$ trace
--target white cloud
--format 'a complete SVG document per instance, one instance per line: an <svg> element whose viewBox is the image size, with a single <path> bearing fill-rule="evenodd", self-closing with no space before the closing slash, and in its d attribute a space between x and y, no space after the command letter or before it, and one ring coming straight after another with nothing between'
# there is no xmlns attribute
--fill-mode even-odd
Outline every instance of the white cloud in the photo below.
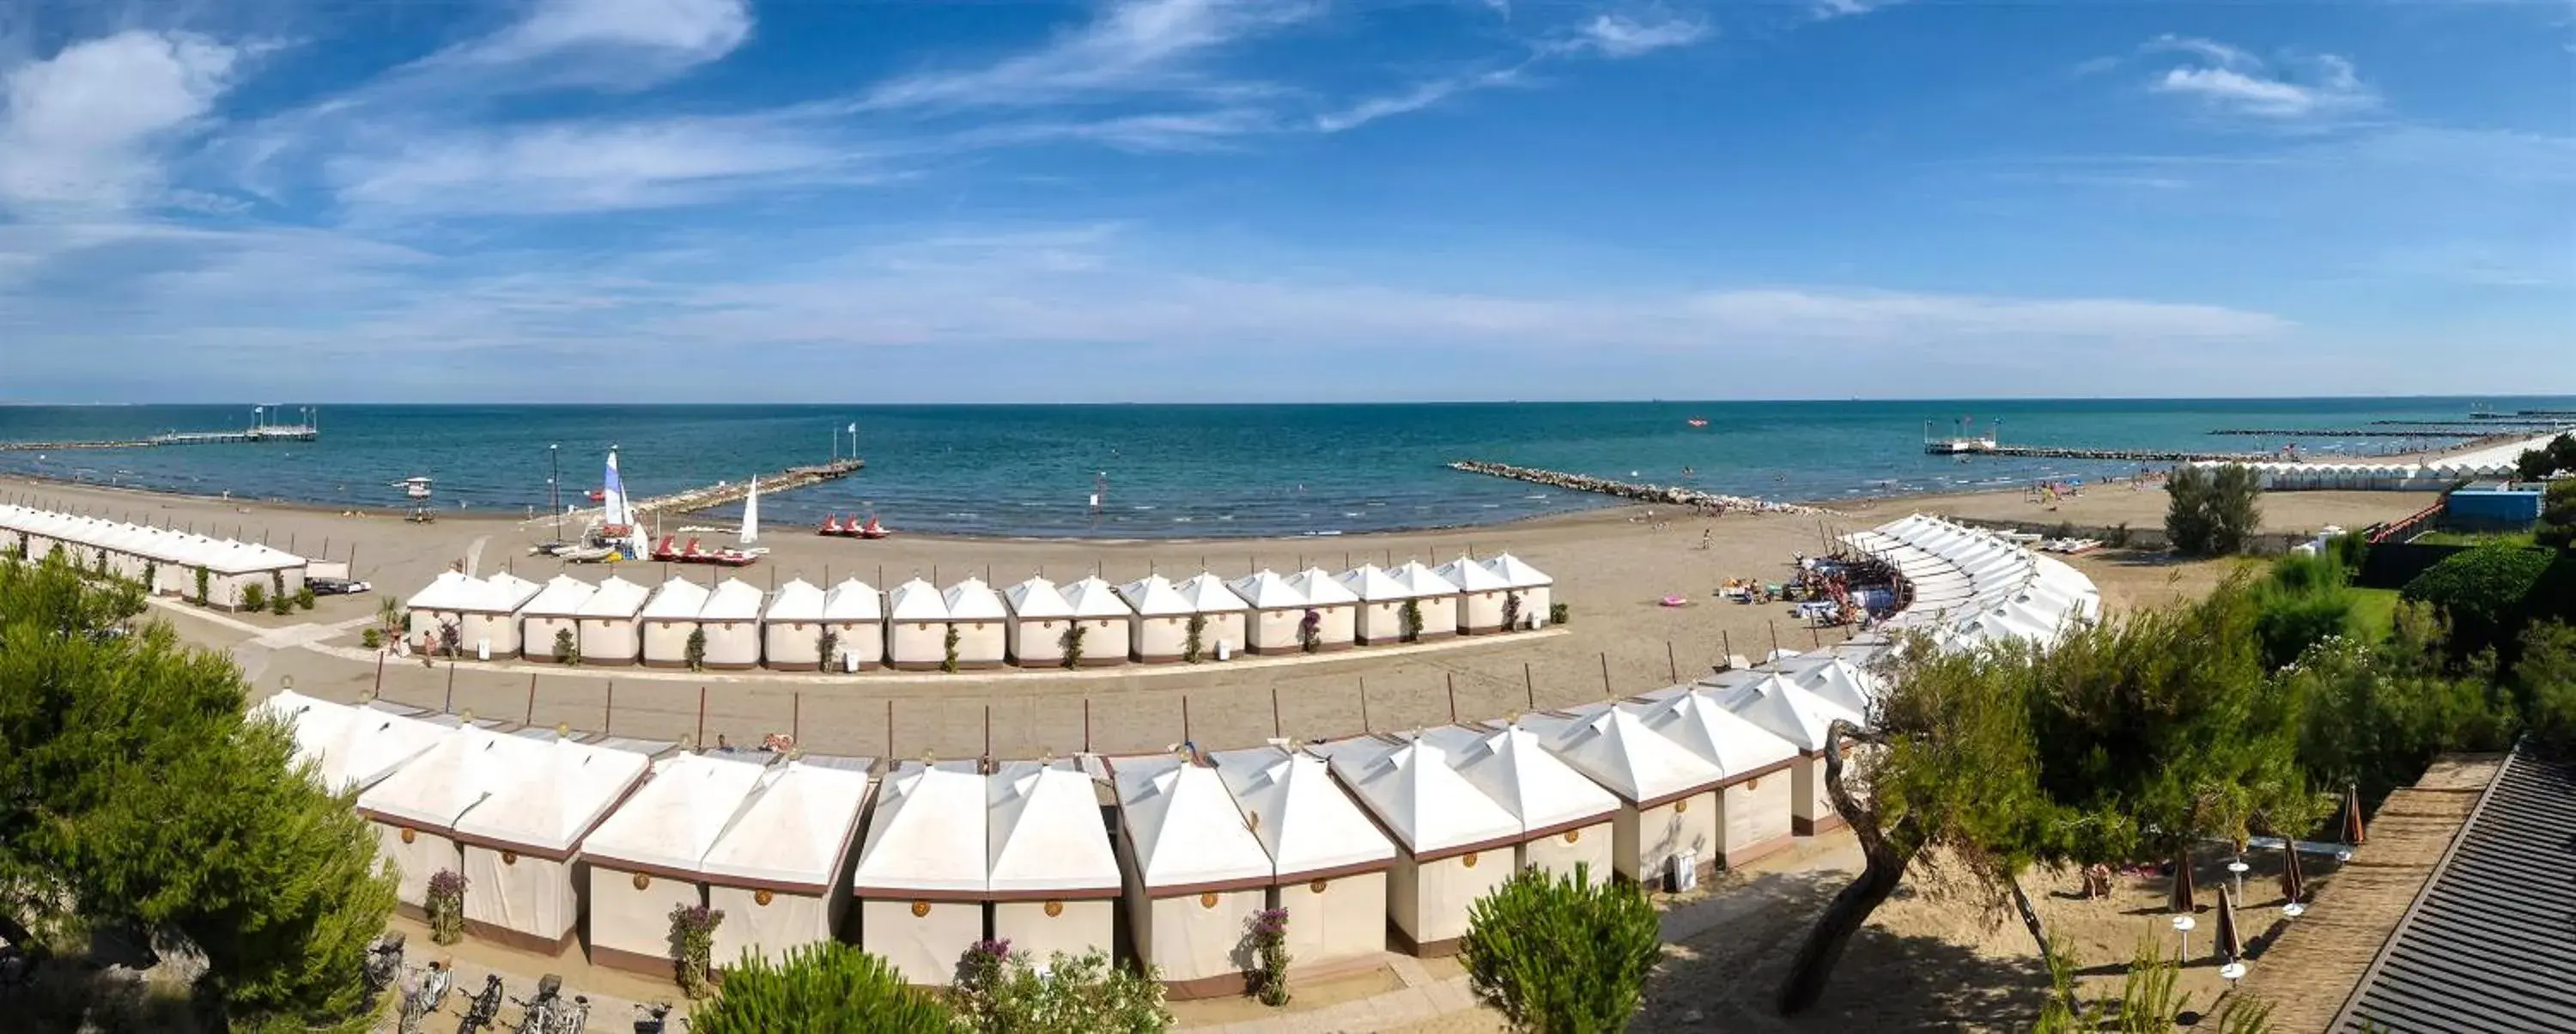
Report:
<svg viewBox="0 0 2576 1034"><path fill-rule="evenodd" d="M196 34L128 31L67 46L49 59L32 61L7 70L0 84L7 106L0 114L0 205L34 206L119 207L149 200L165 181L163 147L203 126L218 97L232 85L242 51Z"/></svg>
<svg viewBox="0 0 2576 1034"><path fill-rule="evenodd" d="M385 142L384 148L346 155L328 162L327 171L342 201L363 213L550 213L647 208L699 202L801 179L858 174L858 158L822 142L816 134L783 118L684 118L618 123L548 123L403 136Z"/></svg>
<svg viewBox="0 0 2576 1034"><path fill-rule="evenodd" d="M1095 20L1059 36L1040 49L976 69L916 74L891 80L868 93L865 103L876 108L1030 107L1084 102L1108 95L1211 88L1219 92L1238 92L1242 87L1210 81L1194 64L1205 55L1240 40L1302 22L1322 12L1321 4L1300 0L1116 0Z"/></svg>
<svg viewBox="0 0 2576 1034"><path fill-rule="evenodd" d="M540 0L525 16L497 33L444 50L421 63L418 70L448 82L484 88L543 84L643 85L726 56L748 39L754 24L747 0ZM512 66L528 83L492 79L494 66ZM466 77L447 74L466 69Z"/></svg>
<svg viewBox="0 0 2576 1034"><path fill-rule="evenodd" d="M1830 19L1865 14L1904 2L1904 0L1812 0L1811 9L1818 19Z"/></svg>
<svg viewBox="0 0 2576 1034"><path fill-rule="evenodd" d="M2238 48L2213 41L2167 35L2149 42L2147 50L2187 53L2199 61L2169 68L2149 82L2154 92L2192 97L2214 110L2241 116L2285 122L2312 120L2368 109L2377 103L2377 96L2360 81L2350 60L2330 54L2287 63L2299 66L2295 76Z"/></svg>
<svg viewBox="0 0 2576 1034"><path fill-rule="evenodd" d="M2168 33L2151 40L2140 48L2147 52L2178 52L2196 55L2211 64L2224 68L2260 68L2261 62L2240 48L2204 38L2180 36Z"/></svg>
<svg viewBox="0 0 2576 1034"><path fill-rule="evenodd" d="M1521 81L1521 69L1517 67L1425 81L1398 93L1362 100L1346 108L1317 116L1313 125L1321 133L1338 133L1383 118L1428 108L1462 92L1511 84Z"/></svg>
<svg viewBox="0 0 2576 1034"><path fill-rule="evenodd" d="M1601 14L1578 27L1569 45L1576 48L1589 49L1605 57L1616 59L1636 56L1658 50L1692 44L1707 36L1710 30L1705 24L1678 18L1643 21L1621 15Z"/></svg>

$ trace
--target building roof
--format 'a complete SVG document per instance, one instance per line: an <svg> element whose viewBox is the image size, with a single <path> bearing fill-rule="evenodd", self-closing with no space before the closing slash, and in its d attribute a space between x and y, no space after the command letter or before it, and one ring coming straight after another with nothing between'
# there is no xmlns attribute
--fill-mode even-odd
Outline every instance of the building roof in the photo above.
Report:
<svg viewBox="0 0 2576 1034"><path fill-rule="evenodd" d="M1657 803L1719 784L1727 775L1714 764L1687 751L1676 742L1651 731L1632 708L1604 702L1564 712L1525 715L1522 721L1555 756L1631 804Z"/></svg>
<svg viewBox="0 0 2576 1034"><path fill-rule="evenodd" d="M1050 619L1071 617L1074 610L1053 582L1041 577L1033 576L1002 591L1011 613L1015 616L1028 619Z"/></svg>
<svg viewBox="0 0 2576 1034"><path fill-rule="evenodd" d="M1523 588L1547 586L1552 584L1553 578L1509 553L1505 552L1483 562L1487 570L1503 579L1510 587Z"/></svg>
<svg viewBox="0 0 2576 1034"><path fill-rule="evenodd" d="M1308 607L1317 607L1358 603L1359 597L1341 583L1339 579L1317 567L1310 567L1286 577L1287 584L1306 598Z"/></svg>
<svg viewBox="0 0 2576 1034"><path fill-rule="evenodd" d="M1319 744L1315 749L1330 761L1334 772L1400 844L1418 857L1501 841L1516 841L1524 830L1519 820L1457 772L1441 745L1422 739L1381 734Z"/></svg>
<svg viewBox="0 0 2576 1034"><path fill-rule="evenodd" d="M875 588L855 578L850 578L838 583L827 593L821 619L828 621L850 621L881 620L884 613L883 599Z"/></svg>
<svg viewBox="0 0 2576 1034"><path fill-rule="evenodd" d="M1460 588L1417 560L1410 560L1405 564L1389 571L1388 576L1406 589L1410 596L1423 597L1457 594Z"/></svg>
<svg viewBox="0 0 2576 1034"><path fill-rule="evenodd" d="M1546 751L1532 733L1516 724L1503 726L1448 726L1426 731L1423 738L1441 746L1460 775L1520 821L1525 834L1539 834L1572 825L1608 820L1621 806L1618 798Z"/></svg>
<svg viewBox="0 0 2576 1034"><path fill-rule="evenodd" d="M821 589L798 577L779 587L763 616L767 622L817 622L822 620L826 597Z"/></svg>
<svg viewBox="0 0 2576 1034"><path fill-rule="evenodd" d="M1102 820L1093 780L1068 761L1045 764L1034 761L1009 761L987 778L987 810L988 888L997 893L1044 891L1116 893L1121 887L1121 872Z"/></svg>
<svg viewBox="0 0 2576 1034"><path fill-rule="evenodd" d="M1799 747L1720 705L1713 691L1693 690L1671 695L1648 706L1641 718L1650 729L1682 746L1692 754L1716 766L1731 780L1798 757Z"/></svg>
<svg viewBox="0 0 2576 1034"><path fill-rule="evenodd" d="M1824 750L1830 723L1838 717L1858 726L1866 726L1866 719L1775 674L1729 690L1721 699L1722 706L1810 754Z"/></svg>
<svg viewBox="0 0 2576 1034"><path fill-rule="evenodd" d="M1211 760L1272 862L1274 877L1285 882L1312 873L1390 862L1396 854L1392 843L1335 782L1325 761L1314 754L1273 746L1212 753Z"/></svg>
<svg viewBox="0 0 2576 1034"><path fill-rule="evenodd" d="M1230 582L1230 588L1251 607L1257 609L1301 609L1308 605L1306 595L1290 584L1286 578L1268 569Z"/></svg>
<svg viewBox="0 0 2576 1034"><path fill-rule="evenodd" d="M950 616L943 595L925 580L915 577L895 586L888 594L888 618L898 621L943 621Z"/></svg>
<svg viewBox="0 0 2576 1034"><path fill-rule="evenodd" d="M2420 1031L2478 1033L2576 1029L2576 890L2576 766L2518 751L2506 761L2334 1025L2335 1031L2379 1030L2399 1034Z"/></svg>
<svg viewBox="0 0 2576 1034"><path fill-rule="evenodd" d="M640 753L559 739L541 740L512 736L495 737L498 741L526 746L487 753L479 762L505 767L483 803L466 811L453 827L457 833L538 850L571 851L646 774L650 762Z"/></svg>
<svg viewBox="0 0 2576 1034"><path fill-rule="evenodd" d="M645 619L670 621L695 619L706 604L709 594L708 590L684 579L674 576L657 589L640 614Z"/></svg>
<svg viewBox="0 0 2576 1034"><path fill-rule="evenodd" d="M1273 861L1247 824L1216 770L1167 755L1115 759L1109 763L1140 883L1148 892L1273 878Z"/></svg>
<svg viewBox="0 0 2576 1034"><path fill-rule="evenodd" d="M883 780L851 886L863 896L872 891L945 891L982 893L987 885L985 790L977 761L952 761L928 765L912 760Z"/></svg>
<svg viewBox="0 0 2576 1034"><path fill-rule="evenodd" d="M763 772L762 764L722 754L678 753L652 766L652 775L583 841L583 854L594 861L661 867L693 873L700 871L703 858L753 791Z"/></svg>
<svg viewBox="0 0 2576 1034"><path fill-rule="evenodd" d="M1248 609L1248 605L1244 599L1232 591L1224 580L1212 573L1203 572L1176 585L1176 591L1191 607L1194 612L1203 614L1236 612Z"/></svg>
<svg viewBox="0 0 2576 1034"><path fill-rule="evenodd" d="M749 799L703 859L702 867L712 880L735 879L788 883L818 894L829 889L842 869L871 786L870 759L809 756L773 764L764 770Z"/></svg>
<svg viewBox="0 0 2576 1034"><path fill-rule="evenodd" d="M710 593L698 615L702 620L736 622L757 620L761 614L764 595L760 589L734 578L727 578Z"/></svg>
<svg viewBox="0 0 2576 1034"><path fill-rule="evenodd" d="M427 611L451 611L467 609L480 601L482 590L482 582L459 571L450 570L439 573L430 583L407 600L404 605L406 610Z"/></svg>
<svg viewBox="0 0 2576 1034"><path fill-rule="evenodd" d="M1339 576L1336 580L1349 596L1356 600L1375 603L1415 598L1420 594L1394 579L1383 569L1373 564L1363 564Z"/></svg>
<svg viewBox="0 0 2576 1034"><path fill-rule="evenodd" d="M1462 556L1433 570L1439 577L1464 592L1500 591L1516 587L1507 580L1472 558Z"/></svg>
<svg viewBox="0 0 2576 1034"><path fill-rule="evenodd" d="M448 732L444 726L372 708L351 707L284 691L263 701L257 708L288 722L294 730L298 759L313 762L319 784L332 793L373 786L436 744Z"/></svg>
<svg viewBox="0 0 2576 1034"><path fill-rule="evenodd" d="M1129 616L1134 612L1120 596L1118 590L1097 575L1092 575L1061 587L1061 593L1072 607L1074 615L1081 618L1117 618Z"/></svg>
<svg viewBox="0 0 2576 1034"><path fill-rule="evenodd" d="M599 584L596 591L577 607L577 616L584 618L634 618L651 592L645 587L613 575Z"/></svg>
<svg viewBox="0 0 2576 1034"><path fill-rule="evenodd" d="M980 578L970 576L946 589L942 595L950 619L961 621L996 621L1006 619L1008 613L999 594Z"/></svg>
<svg viewBox="0 0 2576 1034"><path fill-rule="evenodd" d="M1118 586L1118 593L1137 615L1151 617L1180 616L1196 612L1190 602L1179 593L1168 579L1157 574Z"/></svg>

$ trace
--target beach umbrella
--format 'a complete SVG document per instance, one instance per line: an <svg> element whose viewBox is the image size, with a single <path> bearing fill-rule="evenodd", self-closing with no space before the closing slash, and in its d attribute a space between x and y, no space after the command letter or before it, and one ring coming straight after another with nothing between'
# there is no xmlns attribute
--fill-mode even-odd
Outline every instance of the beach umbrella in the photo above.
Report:
<svg viewBox="0 0 2576 1034"><path fill-rule="evenodd" d="M2235 963L2243 957L2243 947L2235 916L2234 894L2222 884L2216 914L2216 922L2213 937L2213 952L2227 963Z"/></svg>
<svg viewBox="0 0 2576 1034"><path fill-rule="evenodd" d="M2366 830L2361 807L2357 793L2357 787L2348 785L2344 801L2343 830L2343 839L2348 846L2358 846L2365 842Z"/></svg>
<svg viewBox="0 0 2576 1034"><path fill-rule="evenodd" d="M2287 904L2299 904L2304 894L2304 880L2299 853L2294 839L2284 837L2284 866L2280 878L2280 884Z"/></svg>
<svg viewBox="0 0 2576 1034"><path fill-rule="evenodd" d="M2178 852L2175 862L2169 902L2169 912L2188 914L2196 910L2193 879L2188 847Z"/></svg>

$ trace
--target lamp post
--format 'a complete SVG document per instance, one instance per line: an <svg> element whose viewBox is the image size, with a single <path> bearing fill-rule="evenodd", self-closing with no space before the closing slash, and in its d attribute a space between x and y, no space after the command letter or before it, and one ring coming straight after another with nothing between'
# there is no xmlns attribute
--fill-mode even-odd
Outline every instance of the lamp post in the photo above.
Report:
<svg viewBox="0 0 2576 1034"><path fill-rule="evenodd" d="M563 509L560 504L559 443L549 443L550 475L549 479L550 493L550 506L554 512L554 540L558 543L562 543L562 523Z"/></svg>
<svg viewBox="0 0 2576 1034"><path fill-rule="evenodd" d="M2178 965L2188 965L2188 955L2189 934L2196 926L2195 917L2188 915L2177 915L2172 918L2171 923L2180 936L2180 953L2177 958Z"/></svg>

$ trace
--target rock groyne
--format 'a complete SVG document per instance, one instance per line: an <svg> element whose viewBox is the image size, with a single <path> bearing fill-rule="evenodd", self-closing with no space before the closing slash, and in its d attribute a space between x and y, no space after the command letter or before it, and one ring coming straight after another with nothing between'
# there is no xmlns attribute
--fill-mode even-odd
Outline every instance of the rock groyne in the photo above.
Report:
<svg viewBox="0 0 2576 1034"><path fill-rule="evenodd" d="M1631 482L1485 461L1461 460L1446 465L1452 470L1511 479L1558 488L1608 495L1640 502L1682 506L1713 513L1742 512L1826 514L1831 512L1815 507L1708 492L1687 487Z"/></svg>

